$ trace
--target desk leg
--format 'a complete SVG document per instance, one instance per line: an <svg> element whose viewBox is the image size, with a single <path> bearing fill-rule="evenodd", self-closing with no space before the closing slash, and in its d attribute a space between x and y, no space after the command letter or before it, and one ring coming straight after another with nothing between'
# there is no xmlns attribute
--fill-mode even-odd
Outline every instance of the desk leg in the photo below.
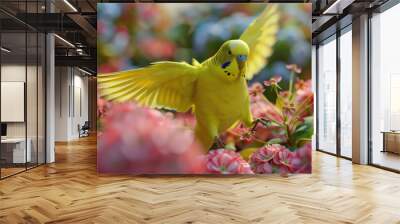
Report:
<svg viewBox="0 0 400 224"><path fill-rule="evenodd" d="M386 152L386 135L387 134L383 133L383 150L380 152Z"/></svg>

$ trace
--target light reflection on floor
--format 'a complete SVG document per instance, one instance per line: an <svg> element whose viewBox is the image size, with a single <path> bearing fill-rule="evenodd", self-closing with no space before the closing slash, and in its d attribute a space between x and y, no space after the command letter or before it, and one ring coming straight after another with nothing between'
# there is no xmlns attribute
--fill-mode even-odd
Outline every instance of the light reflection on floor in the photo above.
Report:
<svg viewBox="0 0 400 224"><path fill-rule="evenodd" d="M373 164L375 164L393 169L400 170L400 155L398 154L387 152L383 152L376 150L373 155Z"/></svg>

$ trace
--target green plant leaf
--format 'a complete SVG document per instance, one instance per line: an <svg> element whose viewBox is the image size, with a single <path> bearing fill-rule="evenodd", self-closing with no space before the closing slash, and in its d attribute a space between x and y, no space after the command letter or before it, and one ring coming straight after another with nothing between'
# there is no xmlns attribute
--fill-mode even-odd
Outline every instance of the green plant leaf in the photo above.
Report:
<svg viewBox="0 0 400 224"><path fill-rule="evenodd" d="M280 138L273 138L275 139L270 139L268 142L268 144L280 144L284 142L284 140Z"/></svg>
<svg viewBox="0 0 400 224"><path fill-rule="evenodd" d="M244 158L247 162L249 158L250 156L250 155L259 149L258 147L248 147L250 148L246 148L241 151L240 150L240 155L242 156L243 160Z"/></svg>
<svg viewBox="0 0 400 224"><path fill-rule="evenodd" d="M227 145L226 143L224 148L229 150L236 151L236 148L234 143L228 143Z"/></svg>
<svg viewBox="0 0 400 224"><path fill-rule="evenodd" d="M296 145L297 146L303 141L311 139L314 131L313 128L313 117L311 116L304 119L304 122L297 126L295 131L292 135L292 143L293 141Z"/></svg>

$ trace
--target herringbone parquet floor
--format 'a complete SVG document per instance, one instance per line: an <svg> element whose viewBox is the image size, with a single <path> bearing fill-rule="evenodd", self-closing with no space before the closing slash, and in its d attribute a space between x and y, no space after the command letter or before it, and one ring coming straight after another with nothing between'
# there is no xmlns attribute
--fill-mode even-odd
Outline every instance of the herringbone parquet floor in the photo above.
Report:
<svg viewBox="0 0 400 224"><path fill-rule="evenodd" d="M233 177L169 176L147 177L119 176L99 176L96 172L96 140L92 137L80 141L57 145L57 163L40 167L7 179L0 181L0 223L170 223L174 224L183 223L318 223L371 223L375 224L400 223L400 175L375 168L366 166L353 165L348 161L317 152L313 154L314 166L312 175L296 175L285 178L278 176L239 176Z"/></svg>

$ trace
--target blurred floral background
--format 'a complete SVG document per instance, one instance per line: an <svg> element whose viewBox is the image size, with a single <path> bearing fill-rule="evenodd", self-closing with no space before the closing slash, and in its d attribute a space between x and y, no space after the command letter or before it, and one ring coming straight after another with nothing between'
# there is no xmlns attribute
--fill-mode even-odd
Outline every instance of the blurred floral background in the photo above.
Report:
<svg viewBox="0 0 400 224"><path fill-rule="evenodd" d="M180 114L139 107L133 103L116 104L99 99L98 105L99 127L100 125L98 163L100 172L127 173L209 173L232 174L269 173L311 173L311 148L313 101L311 86L311 4L284 3L279 5L281 16L277 42L268 64L254 79L249 81L249 91L253 116L261 121L252 129L244 128L241 124L221 136L226 147L204 153L203 149L190 140L192 136L190 131L195 124L195 118L189 113ZM185 61L190 63L194 57L200 62L213 55L223 42L229 39L236 39L267 5L258 3L212 4L184 4L180 3L156 4L146 3L134 4L104 3L98 5L98 72L103 73L138 68L160 60Z"/></svg>

